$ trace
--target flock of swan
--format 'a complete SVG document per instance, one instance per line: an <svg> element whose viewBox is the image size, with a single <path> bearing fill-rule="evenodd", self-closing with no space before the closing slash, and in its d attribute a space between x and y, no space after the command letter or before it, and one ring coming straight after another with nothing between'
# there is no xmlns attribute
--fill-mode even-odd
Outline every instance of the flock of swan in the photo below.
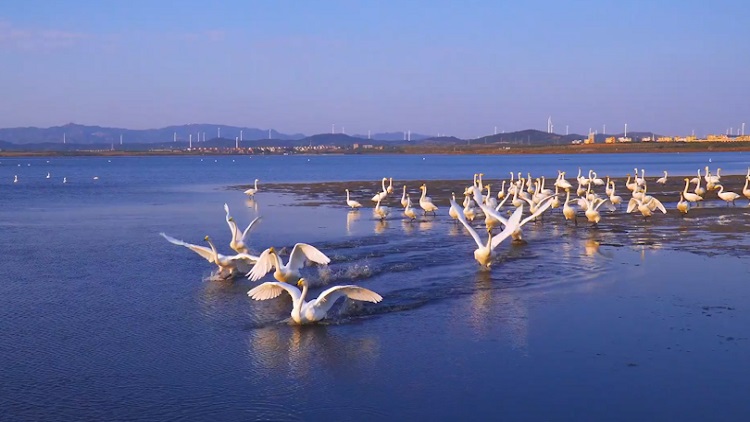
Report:
<svg viewBox="0 0 750 422"><path fill-rule="evenodd" d="M285 291L290 295L293 301L290 320L297 324L313 323L326 318L328 311L339 298L346 297L355 300L377 303L383 299L380 295L368 289L353 285L342 285L329 288L320 293L317 298L307 301L308 284L299 271L309 262L324 265L330 264L330 258L314 246L304 243L295 243L286 264L283 263L278 251L272 246L264 250L259 256L251 255L248 245L248 236L251 230L258 225L262 217L257 217L248 224L244 230L240 229L230 211L228 204L224 204L225 218L231 233L230 248L236 252L234 255L224 255L219 253L214 243L209 236L203 237L208 247L185 242L163 233L159 234L170 243L188 248L216 266L215 276L221 279L229 279L239 276L246 276L252 281L258 281L270 273L276 281L267 281L248 291L248 296L255 300L266 300L275 298ZM259 191L256 178L254 187L244 192L252 198Z"/></svg>
<svg viewBox="0 0 750 422"><path fill-rule="evenodd" d="M594 226L602 220L602 208L614 213L626 203L626 213L639 212L645 220L658 212L666 214L667 210L661 201L648 193L649 187L644 170L635 169L634 175L628 174L624 185L630 196L627 201L616 193L616 182L609 177L602 179L592 170L584 175L580 168L573 183L567 180L565 171L559 171L556 180L547 188L545 177L532 178L527 172L527 177L511 172L510 179L501 182L501 186L494 195L491 185L483 183L483 173L476 173L471 183L464 187L462 203L457 202L455 191L449 199L448 215L463 226L475 243L474 258L481 267L488 269L492 266L496 249L509 238L514 242L523 241L523 226L542 217L546 213L559 207L566 221L572 220L577 226L579 212ZM290 320L298 325L323 320L336 300L345 296L351 299L376 303L383 299L380 295L368 289L353 285L334 286L325 290L314 300L306 301L309 285L299 271L309 262L321 265L329 264L331 259L314 246L304 243L295 244L285 265L278 250L269 246L258 256L252 255L248 246L248 235L259 223L261 217L257 217L242 230L231 215L228 205L224 203L225 219L231 233L230 248L235 251L234 255L221 255L209 235L204 238L208 246L191 244L160 233L167 241L190 249L217 267L215 275L222 279L245 276L252 281L261 281L270 272L276 281L266 281L248 291L249 297L256 300L265 300L279 297L285 290L292 298L293 302ZM699 169L697 177L684 179L685 185L675 209L684 216L690 209L690 205L704 200L707 192L716 191L718 198L730 205L743 196L750 200L750 168L746 176L741 195L724 189L719 168L714 175L707 166L703 175ZM437 215L439 208L427 194L428 186L422 183L417 204L413 203L405 184L399 201L405 217L412 221L418 218L417 205L423 215ZM381 189L372 197L374 218L382 221L393 215L392 207L382 204L394 195L393 178L383 178L380 182ZM347 207L356 210L363 208L362 203L352 198L352 191L345 189ZM259 191L257 178L253 187L244 193L253 198ZM665 171L663 176L653 181L657 185L665 185L669 174ZM480 235L480 231L486 231L486 238ZM476 225L482 220L483 227Z"/></svg>

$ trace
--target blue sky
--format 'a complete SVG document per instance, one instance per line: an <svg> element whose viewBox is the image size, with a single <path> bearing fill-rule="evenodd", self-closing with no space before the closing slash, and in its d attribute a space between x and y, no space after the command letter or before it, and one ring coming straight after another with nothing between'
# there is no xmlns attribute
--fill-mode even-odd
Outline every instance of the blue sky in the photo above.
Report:
<svg viewBox="0 0 750 422"><path fill-rule="evenodd" d="M557 132L585 133L590 129L622 132L623 127L669 134L722 133L747 121L746 133L750 133L750 56L746 46L750 36L750 7L746 1L424 1L220 1L98 1L68 0L63 2L41 1L4 2L0 8L0 127L61 125L70 122L132 128L152 128L185 123L231 124L311 134L329 131L332 123L350 133L400 131L473 137L504 130L546 129L546 118L551 115Z"/></svg>

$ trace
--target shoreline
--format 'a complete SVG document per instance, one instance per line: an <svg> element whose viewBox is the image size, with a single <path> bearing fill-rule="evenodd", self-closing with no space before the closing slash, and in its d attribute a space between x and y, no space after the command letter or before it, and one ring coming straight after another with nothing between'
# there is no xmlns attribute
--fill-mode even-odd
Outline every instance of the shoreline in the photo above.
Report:
<svg viewBox="0 0 750 422"><path fill-rule="evenodd" d="M446 146L399 146L384 150L345 150L297 153L286 151L286 155L410 155L426 154L447 155L520 155L543 154L613 154L636 153L694 153L717 152L750 152L750 142L713 142L709 144L703 143L668 143L608 144L574 145L517 146L504 144L456 145ZM255 154L239 153L231 149L216 151L186 151L182 150L158 151L0 151L0 157L6 158L23 157L116 157L129 156L135 157L144 156L216 156L220 155L263 156L284 155L284 153L266 154Z"/></svg>

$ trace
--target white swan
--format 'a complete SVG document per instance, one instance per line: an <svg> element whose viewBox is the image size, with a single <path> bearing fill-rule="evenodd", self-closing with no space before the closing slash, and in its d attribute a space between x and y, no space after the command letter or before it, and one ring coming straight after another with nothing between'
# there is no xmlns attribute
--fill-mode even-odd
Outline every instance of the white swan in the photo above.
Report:
<svg viewBox="0 0 750 422"><path fill-rule="evenodd" d="M484 201L486 205L493 208L494 209L497 205L498 203L496 199L491 194L491 186L492 185L488 184L484 186L487 190L487 194L484 198Z"/></svg>
<svg viewBox="0 0 750 422"><path fill-rule="evenodd" d="M382 189L383 190L374 195L371 199L374 202L376 202L384 200L388 195L387 188L385 184L386 180L388 180L388 179L384 177L381 181Z"/></svg>
<svg viewBox="0 0 750 422"><path fill-rule="evenodd" d="M566 173L564 172L559 172L558 178L555 183L554 185L562 189L570 189L573 187L572 186L564 177Z"/></svg>
<svg viewBox="0 0 750 422"><path fill-rule="evenodd" d="M415 220L417 217L416 213L412 205L410 198L407 195L407 204L404 208L404 215L408 217L411 220Z"/></svg>
<svg viewBox="0 0 750 422"><path fill-rule="evenodd" d="M252 265L257 262L258 257L243 253L232 256L226 256L218 253L213 243L208 236L203 239L209 243L210 248L188 243L174 238L163 233L159 234L172 244L186 247L204 258L208 261L217 265L218 269L217 276L224 279L243 274L250 270Z"/></svg>
<svg viewBox="0 0 750 422"><path fill-rule="evenodd" d="M590 175L589 175L591 182L592 183L597 186L602 186L606 183L600 178L598 178L597 173L592 171L590 171ZM590 176L593 175L593 178Z"/></svg>
<svg viewBox="0 0 750 422"><path fill-rule="evenodd" d="M636 182L632 182L631 184L631 175L629 174L627 174L627 179L625 183L626 188L631 191L635 191L638 186L638 183Z"/></svg>
<svg viewBox="0 0 750 422"><path fill-rule="evenodd" d="M258 258L256 263L248 273L248 278L253 281L257 281L270 271L275 268L273 275L276 280L282 282L297 282L301 277L299 270L304 266L306 261L309 261L325 265L330 263L330 259L318 249L311 245L303 243L297 243L293 248L288 261L284 266L275 248L271 247L262 252Z"/></svg>
<svg viewBox="0 0 750 422"><path fill-rule="evenodd" d="M653 212L657 209L661 211L666 215L667 212L663 204L659 200L652 196L647 196L644 191L644 197L631 199L631 201L626 212L627 213L631 213L636 207L645 219L646 219L652 216Z"/></svg>
<svg viewBox="0 0 750 422"><path fill-rule="evenodd" d="M504 180L503 179L501 187L497 195L497 199L499 200L503 200L506 196L505 187L506 185L506 181Z"/></svg>
<svg viewBox="0 0 750 422"><path fill-rule="evenodd" d="M570 206L570 189L566 189L566 199L563 205L562 211L565 219L567 221L572 219L577 226L576 212L574 208Z"/></svg>
<svg viewBox="0 0 750 422"><path fill-rule="evenodd" d="M750 199L750 190L748 187L748 182L750 182L750 176L746 176L745 183L745 184L742 191L744 197L745 196L749 201ZM750 174L750 168L748 171L749 171Z"/></svg>
<svg viewBox="0 0 750 422"><path fill-rule="evenodd" d="M424 184L419 188L423 191L419 202L420 206L424 211L424 215L431 211L436 216L436 212L439 208L433 204L431 198L426 196L427 188L426 184Z"/></svg>
<svg viewBox="0 0 750 422"><path fill-rule="evenodd" d="M734 192L728 191L724 192L724 187L722 184L718 184L715 186L719 187L719 192L717 193L718 197L725 201L727 203L727 207L731 203L734 207L735 203L735 200L741 197L740 195Z"/></svg>
<svg viewBox="0 0 750 422"><path fill-rule="evenodd" d="M473 201L470 197L471 190L465 194L465 199L463 203L464 207L462 211L465 218L472 222L475 218L477 213L475 209L472 205ZM477 188L472 188L475 189Z"/></svg>
<svg viewBox="0 0 750 422"><path fill-rule="evenodd" d="M609 202L609 199L605 199L597 198L592 201L587 200L589 199L583 198L586 203L586 208L585 215L588 221L597 226L601 219L601 215L598 209L604 204Z"/></svg>
<svg viewBox="0 0 750 422"><path fill-rule="evenodd" d="M701 186L701 180L699 177L696 181L694 177L693 180L695 180L696 186L694 190L695 195L704 196L706 192L706 189L702 187Z"/></svg>
<svg viewBox="0 0 750 422"><path fill-rule="evenodd" d="M46 179L50 179L51 178L51 174L49 171L46 176Z"/></svg>
<svg viewBox="0 0 750 422"><path fill-rule="evenodd" d="M63 184L66 184L67 182L67 177L63 177Z"/></svg>
<svg viewBox="0 0 750 422"><path fill-rule="evenodd" d="M697 171L697 177L692 177L694 178L690 179L690 183L699 183L699 182L702 178L701 174L701 170L700 167Z"/></svg>
<svg viewBox="0 0 750 422"><path fill-rule="evenodd" d="M560 207L559 188L560 187L555 186L555 190L553 196L552 194L551 208L555 209L556 208Z"/></svg>
<svg viewBox="0 0 750 422"><path fill-rule="evenodd" d="M668 173L665 169L664 174L664 176L656 180L656 183L659 184L666 184L668 175Z"/></svg>
<svg viewBox="0 0 750 422"><path fill-rule="evenodd" d="M579 166L578 170L578 174L576 178L578 181L580 186L586 186L590 183L590 179L583 177L582 176L581 168Z"/></svg>
<svg viewBox="0 0 750 422"><path fill-rule="evenodd" d="M244 191L245 194L252 197L258 192L258 184L259 180L255 178L254 183L254 188L251 188Z"/></svg>
<svg viewBox="0 0 750 422"><path fill-rule="evenodd" d="M389 184L387 188L386 187L386 191L388 194L392 194L394 189L393 186L393 177L389 178Z"/></svg>
<svg viewBox="0 0 750 422"><path fill-rule="evenodd" d="M606 196L611 196L613 193L613 187L611 187L611 182L612 182L609 176L606 176L606 180L605 191Z"/></svg>
<svg viewBox="0 0 750 422"><path fill-rule="evenodd" d="M346 189L346 200L347 206L348 206L353 209L356 209L362 207L361 203L355 200L351 200L350 197L350 193L349 189Z"/></svg>
<svg viewBox="0 0 750 422"><path fill-rule="evenodd" d="M452 192L452 199L449 210L449 215L452 219L457 220L459 219L459 214L461 214L462 210L455 201L455 194L456 193Z"/></svg>
<svg viewBox="0 0 750 422"><path fill-rule="evenodd" d="M407 191L406 193L407 188L406 185L403 185L403 191L402 195L401 202L402 207L406 207L408 202L407 199Z"/></svg>
<svg viewBox="0 0 750 422"><path fill-rule="evenodd" d="M690 180L688 178L684 178L685 183L685 187L683 191L683 196L686 200L690 202L694 202L703 201L703 197L694 193L688 191L689 184Z"/></svg>
<svg viewBox="0 0 750 422"><path fill-rule="evenodd" d="M353 285L334 286L321 292L317 299L307 302L305 299L308 292L308 284L302 277L296 284L303 287L301 291L291 284L275 282L266 282L248 291L248 296L255 300L264 300L276 298L285 290L292 298L293 302L291 314L291 320L297 324L303 324L316 322L326 318L328 312L338 299L345 296L351 299L376 303L383 299L380 295L368 289Z"/></svg>
<svg viewBox="0 0 750 422"><path fill-rule="evenodd" d="M13 183L18 183L19 180L17 175L14 175L14 179Z"/></svg>
<svg viewBox="0 0 750 422"><path fill-rule="evenodd" d="M245 238L257 221L259 221L261 217L257 217L241 232L232 216L230 215L229 206L225 202L224 207L226 214L225 218L232 234L232 238L230 242L230 247L238 253L250 253L245 242Z"/></svg>
<svg viewBox="0 0 750 422"><path fill-rule="evenodd" d="M687 214L690 208L689 202L685 200L685 199L682 192L680 192L680 199L676 207L679 212L683 215Z"/></svg>
<svg viewBox="0 0 750 422"><path fill-rule="evenodd" d="M389 216L390 212L390 208L386 206L381 206L381 202L382 201L378 200L374 209L373 210L373 214L375 217L380 219L381 221L386 219Z"/></svg>
<svg viewBox="0 0 750 422"><path fill-rule="evenodd" d="M465 227L476 243L477 248L474 252L474 258L479 264L487 268L491 267L492 259L492 254L495 248L498 246L517 229L523 212L523 207L519 207L506 222L505 230L498 234L492 237L491 230L488 229L488 238L486 242L482 241L477 233L462 214L459 213L458 219ZM452 206L459 207L451 197Z"/></svg>
<svg viewBox="0 0 750 422"><path fill-rule="evenodd" d="M610 201L613 205L619 206L622 202L622 197L616 195L615 192L615 182L610 180L611 186L609 197Z"/></svg>

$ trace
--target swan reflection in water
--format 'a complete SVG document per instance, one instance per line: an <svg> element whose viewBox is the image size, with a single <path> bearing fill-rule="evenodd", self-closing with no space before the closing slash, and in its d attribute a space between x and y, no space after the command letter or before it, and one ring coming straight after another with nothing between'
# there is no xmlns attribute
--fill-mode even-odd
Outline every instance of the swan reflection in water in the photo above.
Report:
<svg viewBox="0 0 750 422"><path fill-rule="evenodd" d="M387 220L376 220L375 223L374 227L374 231L376 234L380 234L384 233L387 228L389 227L389 224Z"/></svg>
<svg viewBox="0 0 750 422"><path fill-rule="evenodd" d="M353 335L340 327L331 330L324 324L307 325L303 326L279 324L272 325L252 330L248 340L248 357L264 370L279 371L301 378L315 379L316 372L338 373L342 374L355 373L359 376L365 376L364 371L375 370L380 354L380 339L374 335Z"/></svg>
<svg viewBox="0 0 750 422"><path fill-rule="evenodd" d="M433 229L434 225L434 221L435 217L433 216L424 216L419 222L419 230L422 232L429 231Z"/></svg>
<svg viewBox="0 0 750 422"><path fill-rule="evenodd" d="M403 220L402 221L402 228L404 233L408 235L410 235L414 233L415 229L415 222L409 219L405 219Z"/></svg>
<svg viewBox="0 0 750 422"><path fill-rule="evenodd" d="M346 229L347 234L351 235L353 230L352 231L353 223L354 223L360 219L360 212L357 210L351 210L347 212Z"/></svg>
<svg viewBox="0 0 750 422"><path fill-rule="evenodd" d="M259 212L259 206L257 200L256 200L252 198L247 198L245 201L245 205L249 208L253 210L256 214Z"/></svg>

